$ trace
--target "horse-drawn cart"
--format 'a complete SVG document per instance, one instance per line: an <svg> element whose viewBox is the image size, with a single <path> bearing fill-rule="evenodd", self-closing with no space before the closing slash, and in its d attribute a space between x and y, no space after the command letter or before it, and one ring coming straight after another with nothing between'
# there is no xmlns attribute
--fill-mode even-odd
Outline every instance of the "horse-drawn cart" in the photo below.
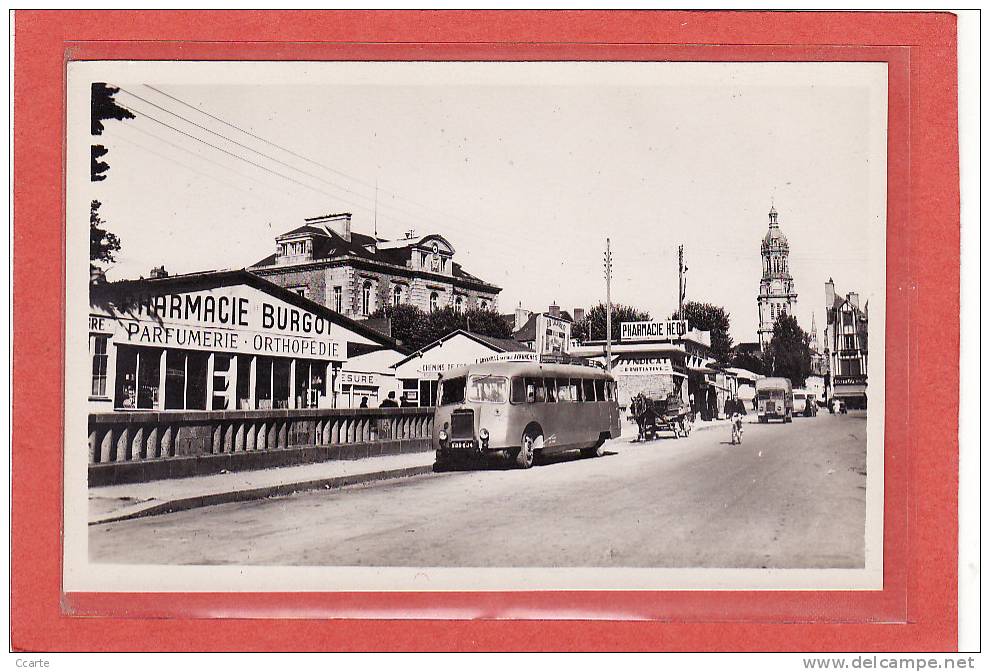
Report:
<svg viewBox="0 0 990 672"><path fill-rule="evenodd" d="M672 395L660 400L656 400L641 394L633 398L630 407L630 411L639 428L638 441L654 440L662 432L668 431L673 433L673 438L688 437L692 428L692 415L689 405L676 395Z"/></svg>

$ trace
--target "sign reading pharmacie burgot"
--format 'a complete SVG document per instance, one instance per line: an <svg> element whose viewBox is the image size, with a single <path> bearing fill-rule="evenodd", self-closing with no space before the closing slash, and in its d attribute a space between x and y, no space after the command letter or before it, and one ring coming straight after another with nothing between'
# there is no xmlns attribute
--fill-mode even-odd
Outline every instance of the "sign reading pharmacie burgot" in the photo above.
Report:
<svg viewBox="0 0 990 672"><path fill-rule="evenodd" d="M297 307L250 287L241 285L174 294L140 295L128 298L124 305L105 311L90 307L89 332L110 335L116 344L194 350L340 361L346 359L346 340L341 340L348 330L314 313Z"/></svg>
<svg viewBox="0 0 990 672"><path fill-rule="evenodd" d="M662 321L622 322L620 326L620 341L670 341L680 339L688 330L688 320L669 320Z"/></svg>

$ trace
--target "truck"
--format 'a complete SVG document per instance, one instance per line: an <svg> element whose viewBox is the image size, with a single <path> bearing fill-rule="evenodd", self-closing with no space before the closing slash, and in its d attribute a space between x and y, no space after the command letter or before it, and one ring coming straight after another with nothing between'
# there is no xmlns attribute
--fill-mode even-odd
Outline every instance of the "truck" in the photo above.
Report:
<svg viewBox="0 0 990 672"><path fill-rule="evenodd" d="M756 381L756 398L758 419L759 423L767 423L771 419L779 419L786 423L791 422L794 409L793 391L790 379L779 377L767 377Z"/></svg>

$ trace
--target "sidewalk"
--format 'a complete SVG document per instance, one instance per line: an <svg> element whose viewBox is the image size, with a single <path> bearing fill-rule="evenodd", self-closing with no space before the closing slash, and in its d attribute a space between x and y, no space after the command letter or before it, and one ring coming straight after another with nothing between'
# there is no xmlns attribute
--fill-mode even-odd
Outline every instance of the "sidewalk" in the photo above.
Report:
<svg viewBox="0 0 990 672"><path fill-rule="evenodd" d="M343 486L428 473L432 471L434 452L424 452L350 460L341 460L262 470L224 473L212 475L89 488L89 525L183 510L216 504L285 495L304 490L337 488Z"/></svg>

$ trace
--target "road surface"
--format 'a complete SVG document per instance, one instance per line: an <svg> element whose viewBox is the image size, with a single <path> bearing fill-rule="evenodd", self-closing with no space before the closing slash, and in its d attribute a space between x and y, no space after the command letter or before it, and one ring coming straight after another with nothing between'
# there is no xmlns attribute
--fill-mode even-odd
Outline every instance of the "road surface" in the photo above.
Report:
<svg viewBox="0 0 990 672"><path fill-rule="evenodd" d="M807 568L855 568L864 566L866 423L864 415L820 415L815 418L796 418L792 424L746 425L743 445L730 446L727 426L698 431L686 439L662 439L640 444L625 438L608 442L605 457L588 459L560 458L539 463L530 470L500 469L448 472L332 491L313 491L280 498L223 505L90 527L90 555L93 562L203 564L415 566L485 567L508 566Z"/></svg>

